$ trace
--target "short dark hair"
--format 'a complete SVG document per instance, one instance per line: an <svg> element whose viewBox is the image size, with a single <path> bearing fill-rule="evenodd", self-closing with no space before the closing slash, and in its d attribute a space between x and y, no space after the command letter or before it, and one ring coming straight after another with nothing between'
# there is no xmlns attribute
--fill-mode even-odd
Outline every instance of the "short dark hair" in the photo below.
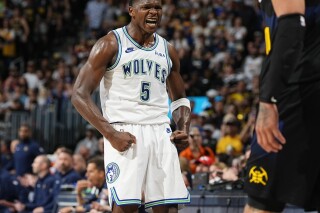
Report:
<svg viewBox="0 0 320 213"><path fill-rule="evenodd" d="M26 129L31 130L31 126L27 123L23 123L20 125L20 129L22 127L28 128Z"/></svg>
<svg viewBox="0 0 320 213"><path fill-rule="evenodd" d="M88 164L92 163L95 164L97 170L102 171L104 171L104 161L102 157L96 156L98 157L94 157L88 161Z"/></svg>
<svg viewBox="0 0 320 213"><path fill-rule="evenodd" d="M63 147L60 152L59 154L62 153L64 153L72 157L73 155L73 154L72 150L71 150L67 148Z"/></svg>

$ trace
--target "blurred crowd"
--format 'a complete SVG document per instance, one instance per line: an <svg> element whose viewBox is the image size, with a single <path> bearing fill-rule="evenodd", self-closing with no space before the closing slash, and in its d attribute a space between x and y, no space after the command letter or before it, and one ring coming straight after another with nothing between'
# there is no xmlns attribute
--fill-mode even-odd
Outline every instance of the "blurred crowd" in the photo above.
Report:
<svg viewBox="0 0 320 213"><path fill-rule="evenodd" d="M186 96L206 96L211 104L199 114L192 114L189 145L187 149L179 153L182 172L186 185L192 188L192 180L197 173L208 173L208 183L213 184L225 181L237 181L243 177L243 171L249 152L250 141L256 114L259 88L259 76L264 54L264 43L261 20L257 3L253 0L164 0L162 22L158 32L176 47L181 61L181 73L185 82ZM44 106L54 102L62 102L69 101L73 83L86 59L94 42L111 30L126 24L131 20L127 13L128 1L102 0L42 0L38 1L26 0L1 0L0 5L0 71L0 121L4 120L7 114L13 111L31 111L38 106ZM86 127L86 136L71 150L61 146L53 153L46 153L32 137L29 132L26 140L23 134L23 128L28 129L28 125L22 125L19 130L19 138L13 138L9 141L1 141L1 191L5 183L24 188L24 198L10 197L8 201L20 200L13 203L10 209L20 212L38 212L37 207L46 208L46 204L37 202L37 185L43 178L38 171L39 156L45 171L60 182L64 180L63 174L71 171L80 176L66 184L75 184L78 180L89 179L88 171L90 159L103 154L103 141L92 127ZM64 164L60 153L67 153L68 162ZM56 183L52 185L52 196L56 195ZM0 190L0 206L8 203L4 203ZM79 206L83 206L84 202L80 200ZM70 207L66 212L74 210ZM196 104L192 101L192 108ZM78 194L82 193L84 186ZM36 204L29 208L31 204Z"/></svg>
<svg viewBox="0 0 320 213"><path fill-rule="evenodd" d="M53 154L47 154L44 150L32 137L31 127L26 124L22 124L19 130L19 137L8 144L1 140L0 184L0 212L5 213L14 212L53 213L89 212L93 213L104 212L110 212L110 207L108 204L108 194L105 176L103 154L103 138L98 140L94 133L94 128L88 124L86 131L86 137L79 142L76 148L75 152L65 147L58 147ZM63 200L58 196L67 191L75 192L73 193L67 193L68 197ZM66 202L69 200L70 205L61 205L60 201ZM76 203L77 205L71 204Z"/></svg>

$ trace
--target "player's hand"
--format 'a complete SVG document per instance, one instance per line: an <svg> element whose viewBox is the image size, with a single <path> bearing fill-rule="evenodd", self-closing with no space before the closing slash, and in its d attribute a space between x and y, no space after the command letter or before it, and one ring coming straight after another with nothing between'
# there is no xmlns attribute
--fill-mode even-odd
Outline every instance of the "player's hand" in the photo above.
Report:
<svg viewBox="0 0 320 213"><path fill-rule="evenodd" d="M132 144L136 144L136 137L128 132L126 132L116 131L109 140L113 148L114 148L120 152L123 152L127 150L131 147Z"/></svg>
<svg viewBox="0 0 320 213"><path fill-rule="evenodd" d="M189 145L188 137L189 137L187 133L181 130L177 130L175 131L171 134L170 139L175 145L179 151L181 151L188 147Z"/></svg>
<svg viewBox="0 0 320 213"><path fill-rule="evenodd" d="M260 102L259 107L258 117L257 117L255 129L259 145L266 151L269 152L277 152L281 150L286 141L279 129L278 114L277 106L274 104L272 104Z"/></svg>

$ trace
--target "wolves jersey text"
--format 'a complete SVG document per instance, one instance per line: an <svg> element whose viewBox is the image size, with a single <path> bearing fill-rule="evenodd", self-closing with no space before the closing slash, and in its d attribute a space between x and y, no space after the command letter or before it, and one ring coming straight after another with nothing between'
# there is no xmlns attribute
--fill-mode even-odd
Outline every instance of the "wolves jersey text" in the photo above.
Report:
<svg viewBox="0 0 320 213"><path fill-rule="evenodd" d="M116 61L112 66L108 68L100 84L100 94L101 104L104 116L110 123L119 122L135 124L150 124L169 123L168 112L168 96L166 88L166 79L170 73L171 65L171 61L168 52L166 40L157 34L154 34L154 45L149 48L143 47L133 40L127 31L125 27L113 30L118 42L118 53Z"/></svg>

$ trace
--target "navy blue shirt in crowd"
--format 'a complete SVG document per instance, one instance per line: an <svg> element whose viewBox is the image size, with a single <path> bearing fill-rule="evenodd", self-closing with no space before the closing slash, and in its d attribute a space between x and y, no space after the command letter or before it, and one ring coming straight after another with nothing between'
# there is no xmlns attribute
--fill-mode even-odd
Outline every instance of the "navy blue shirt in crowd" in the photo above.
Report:
<svg viewBox="0 0 320 213"><path fill-rule="evenodd" d="M85 203L83 206L86 212L89 212L91 209L91 203L94 202L100 202L101 199L103 199L102 196L102 190L104 189L108 189L107 187L107 183L105 182L103 186L100 188L96 188L95 191L91 191L87 196L88 197L85 197L86 202Z"/></svg>
<svg viewBox="0 0 320 213"><path fill-rule="evenodd" d="M64 185L71 185L75 186L78 180L84 179L79 175L81 174L77 173L74 169L72 169L67 172L68 173L63 174L59 172L56 172L55 175L55 179L56 179L55 183L55 187L54 191L55 195L58 195L60 191L61 186Z"/></svg>
<svg viewBox="0 0 320 213"><path fill-rule="evenodd" d="M9 171L13 170L14 169L13 156L12 154L6 154L2 153L1 156L1 164L3 169Z"/></svg>
<svg viewBox="0 0 320 213"><path fill-rule="evenodd" d="M82 179L82 178L79 173L78 173L73 169L70 170L64 174L63 174L59 172L56 173L57 180L58 179L60 181L60 185L69 184L76 184L78 180Z"/></svg>
<svg viewBox="0 0 320 213"><path fill-rule="evenodd" d="M6 170L0 168L0 200L5 200L7 201L14 202L14 200L19 199L19 193L20 185L17 179L9 174ZM0 212L6 212L7 208L3 206L0 205Z"/></svg>
<svg viewBox="0 0 320 213"><path fill-rule="evenodd" d="M44 151L42 147L39 146L39 144L31 140L21 140L17 146L16 147L14 154L14 167L16 171L16 176L21 176L27 173L32 173L32 164L34 160L38 155L43 154Z"/></svg>
<svg viewBox="0 0 320 213"><path fill-rule="evenodd" d="M38 207L42 207L44 208L44 212L51 212L53 208L55 199L54 195L55 177L49 173L47 175L42 178L38 179L35 185L34 192L34 197L33 202L27 203L25 203L26 207L24 212L32 212L32 210Z"/></svg>

